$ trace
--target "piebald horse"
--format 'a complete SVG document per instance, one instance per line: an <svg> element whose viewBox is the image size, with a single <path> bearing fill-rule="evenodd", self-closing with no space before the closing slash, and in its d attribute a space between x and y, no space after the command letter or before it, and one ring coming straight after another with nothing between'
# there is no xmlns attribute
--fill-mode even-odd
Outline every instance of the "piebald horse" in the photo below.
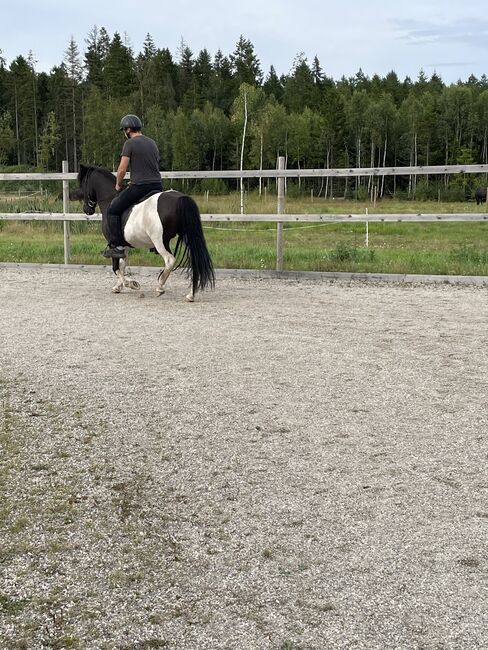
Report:
<svg viewBox="0 0 488 650"><path fill-rule="evenodd" d="M172 270L181 267L186 267L191 283L190 293L185 298L193 303L195 293L208 287L213 288L215 281L213 265L205 240L198 207L192 198L174 189L163 192L156 192L130 208L122 216L122 231L126 243L124 259L112 259L112 269L118 280L112 291L119 294L124 287L140 289L139 283L128 279L124 274L127 264L127 255L129 248L144 248L153 250L160 254L164 262L164 267L159 275L157 291L158 295L164 294L164 286ZM83 196L83 210L88 215L94 214L97 203L103 215L102 230L107 242L109 238L106 215L111 201L115 194L115 176L104 167L80 165L78 180ZM178 236L173 254L170 248L170 240Z"/></svg>

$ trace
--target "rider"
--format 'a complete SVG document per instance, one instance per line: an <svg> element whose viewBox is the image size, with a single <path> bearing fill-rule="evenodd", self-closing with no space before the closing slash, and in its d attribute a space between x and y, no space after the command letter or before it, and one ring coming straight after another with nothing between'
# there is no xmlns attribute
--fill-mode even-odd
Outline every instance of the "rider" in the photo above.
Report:
<svg viewBox="0 0 488 650"><path fill-rule="evenodd" d="M118 193L109 206L107 216L111 240L102 254L106 257L121 258L125 256L121 223L121 215L125 210L152 191L162 191L162 185L159 167L159 150L154 140L142 134L142 122L136 115L128 114L121 119L120 128L126 139L121 154L121 158L117 171L115 188ZM122 191L122 183L130 163L130 184Z"/></svg>

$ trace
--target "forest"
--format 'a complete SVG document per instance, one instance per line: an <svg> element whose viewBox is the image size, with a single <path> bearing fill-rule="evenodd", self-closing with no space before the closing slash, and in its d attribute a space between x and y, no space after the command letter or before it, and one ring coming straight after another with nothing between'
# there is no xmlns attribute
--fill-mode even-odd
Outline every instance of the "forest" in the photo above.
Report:
<svg viewBox="0 0 488 650"><path fill-rule="evenodd" d="M354 77L333 80L316 56L312 61L298 53L288 74L278 75L273 65L265 73L252 42L241 35L232 53L211 55L205 48L196 54L183 39L177 55L156 45L153 35L147 34L141 52L135 53L128 37L96 26L87 34L82 52L72 37L67 43L64 59L48 73L36 71L35 53L20 55L8 64L0 50L0 164L2 171L61 171L61 160L68 160L70 170L76 171L81 163L96 163L114 170L118 163L122 142L118 127L123 114L134 113L142 117L145 133L156 140L161 150L161 170L275 169L277 156L285 156L287 168L324 168L488 163L488 77L471 77L446 86L436 72L429 77L421 70L416 78L399 79L393 70L384 76L367 77L360 69ZM472 195L473 188L483 180L466 174L449 177L393 178L377 181L378 197L397 195L420 200L436 199L463 200ZM371 178L346 180L315 179L288 184L288 192L316 188L317 195L365 198L371 189ZM198 181L198 190L227 191L224 180Z"/></svg>

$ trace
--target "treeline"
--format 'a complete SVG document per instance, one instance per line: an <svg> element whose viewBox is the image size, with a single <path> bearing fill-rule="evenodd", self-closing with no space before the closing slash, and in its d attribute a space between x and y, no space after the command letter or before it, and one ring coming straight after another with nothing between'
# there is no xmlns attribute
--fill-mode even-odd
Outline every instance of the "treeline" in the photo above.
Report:
<svg viewBox="0 0 488 650"><path fill-rule="evenodd" d="M485 75L447 86L436 73L429 78L421 71L416 79L400 80L393 70L385 76L366 77L361 70L353 77L334 80L325 74L317 57L310 63L302 54L297 57L289 74L278 76L273 66L264 74L252 43L242 36L229 56L219 51L212 57L205 48L196 55L183 41L176 61L168 48L158 48L149 33L139 54L116 32L111 37L105 28L94 27L86 38L83 55L72 38L62 62L48 73L36 71L34 55L16 57L8 66L0 51L0 165L59 171L64 158L75 171L80 162L101 164L112 169L117 166L122 142L117 129L122 115L134 112L142 117L146 133L160 145L162 170L213 170L243 168L274 168L279 155L285 156L288 168L357 167L488 163L488 80ZM415 178L396 180L375 179L377 196L400 189L411 196L437 198L440 185L437 179L424 180L415 185ZM452 176L448 188L453 198L464 198L477 179ZM340 192L361 195L373 190L373 179L341 181ZM318 193L329 196L339 188L326 181L314 181Z"/></svg>

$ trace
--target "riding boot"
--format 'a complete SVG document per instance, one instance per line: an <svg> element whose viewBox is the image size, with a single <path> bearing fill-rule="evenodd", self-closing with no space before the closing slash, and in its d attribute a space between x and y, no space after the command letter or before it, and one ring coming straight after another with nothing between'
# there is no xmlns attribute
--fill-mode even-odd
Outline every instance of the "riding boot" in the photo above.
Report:
<svg viewBox="0 0 488 650"><path fill-rule="evenodd" d="M121 225L121 218L119 215L113 214L109 212L107 215L107 219L110 236L109 242L111 247L123 246L124 240Z"/></svg>
<svg viewBox="0 0 488 650"><path fill-rule="evenodd" d="M121 225L121 216L109 212L107 215L107 222L109 237L109 243L102 253L103 256L109 258L125 258L125 253L124 242Z"/></svg>

